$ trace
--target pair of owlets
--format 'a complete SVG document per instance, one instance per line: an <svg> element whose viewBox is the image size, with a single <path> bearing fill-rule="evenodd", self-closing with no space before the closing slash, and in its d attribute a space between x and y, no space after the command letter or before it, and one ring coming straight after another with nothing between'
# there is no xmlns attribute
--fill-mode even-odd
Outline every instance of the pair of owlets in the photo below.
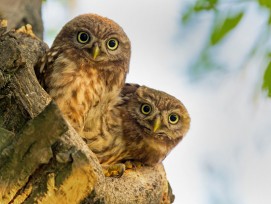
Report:
<svg viewBox="0 0 271 204"><path fill-rule="evenodd" d="M66 119L86 142L89 147L97 156L102 166L113 170L108 175L115 175L122 174L124 161L134 161L149 165L154 165L162 161L166 156L178 143L189 129L190 119L188 112L182 103L172 96L160 91L134 84L125 84L126 75L128 71L131 51L130 41L120 26L111 20L97 15L87 14L78 16L66 24L57 36L51 48L41 61L41 65L36 70L37 77L44 88L56 102ZM117 168L117 173L113 171L119 164L122 170Z"/></svg>

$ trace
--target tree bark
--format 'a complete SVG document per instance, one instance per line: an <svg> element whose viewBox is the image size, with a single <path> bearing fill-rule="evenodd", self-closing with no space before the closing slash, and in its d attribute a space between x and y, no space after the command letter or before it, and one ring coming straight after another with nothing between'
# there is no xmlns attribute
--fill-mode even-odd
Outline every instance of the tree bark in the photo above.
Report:
<svg viewBox="0 0 271 204"><path fill-rule="evenodd" d="M47 45L41 41L25 33L12 31L7 32L5 21L1 21L0 32L0 203L118 203L135 203L139 204L154 203L171 203L173 196L170 191L162 164L152 167L143 167L139 169L126 171L121 178L105 178L100 165L96 157L89 149L84 142L71 126L64 120L58 108L39 84L34 73L34 67L38 61L46 53Z"/></svg>

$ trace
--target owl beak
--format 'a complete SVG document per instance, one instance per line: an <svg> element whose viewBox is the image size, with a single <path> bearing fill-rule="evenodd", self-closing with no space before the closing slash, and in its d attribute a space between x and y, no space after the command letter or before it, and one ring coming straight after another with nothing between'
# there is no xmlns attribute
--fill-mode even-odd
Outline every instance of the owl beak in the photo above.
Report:
<svg viewBox="0 0 271 204"><path fill-rule="evenodd" d="M154 122L153 131L154 133L159 129L161 125L161 121L160 117L157 117Z"/></svg>
<svg viewBox="0 0 271 204"><path fill-rule="evenodd" d="M95 60L100 53L100 49L98 45L96 43L92 49L92 56L94 60Z"/></svg>

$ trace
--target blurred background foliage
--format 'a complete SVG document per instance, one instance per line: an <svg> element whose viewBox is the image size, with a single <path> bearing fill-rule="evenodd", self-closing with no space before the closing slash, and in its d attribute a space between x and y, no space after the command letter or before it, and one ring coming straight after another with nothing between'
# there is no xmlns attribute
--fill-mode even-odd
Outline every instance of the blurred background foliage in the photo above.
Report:
<svg viewBox="0 0 271 204"><path fill-rule="evenodd" d="M197 24L197 21L208 14L212 22L208 32L206 42L196 55L188 70L189 75L192 80L199 80L203 78L207 75L213 72L221 72L222 74L231 70L216 56L220 49L223 49L223 44L229 42L235 30L237 30L245 16L249 8L252 4L256 5L261 13L266 13L263 17L264 22L259 30L256 38L242 60L244 62L235 67L235 71L243 69L255 58L261 58L261 67L255 67L255 69L265 69L263 76L259 79L263 90L267 92L268 96L271 97L271 48L270 44L271 40L270 30L271 26L271 0L196 0L198 1L186 5L182 13L182 26L186 29L190 29ZM255 22L251 22L251 27L253 27ZM238 45L237 43L234 49L238 49Z"/></svg>

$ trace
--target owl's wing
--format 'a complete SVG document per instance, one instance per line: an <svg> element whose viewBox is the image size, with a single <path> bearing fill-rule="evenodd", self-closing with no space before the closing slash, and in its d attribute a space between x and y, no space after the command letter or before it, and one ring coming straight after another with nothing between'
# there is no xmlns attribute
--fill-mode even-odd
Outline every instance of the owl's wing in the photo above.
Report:
<svg viewBox="0 0 271 204"><path fill-rule="evenodd" d="M34 68L36 76L39 82L44 89L45 87L45 80L44 82L45 76L44 77L45 73L45 69L47 60L47 54L45 54L39 61Z"/></svg>
<svg viewBox="0 0 271 204"><path fill-rule="evenodd" d="M41 85L45 90L47 89L45 81L47 76L49 75L47 74L53 70L50 70L50 68L52 68L51 64L54 62L58 55L58 51L56 49L52 49L52 47L39 61L37 64L34 69L35 71L36 76L38 80Z"/></svg>

